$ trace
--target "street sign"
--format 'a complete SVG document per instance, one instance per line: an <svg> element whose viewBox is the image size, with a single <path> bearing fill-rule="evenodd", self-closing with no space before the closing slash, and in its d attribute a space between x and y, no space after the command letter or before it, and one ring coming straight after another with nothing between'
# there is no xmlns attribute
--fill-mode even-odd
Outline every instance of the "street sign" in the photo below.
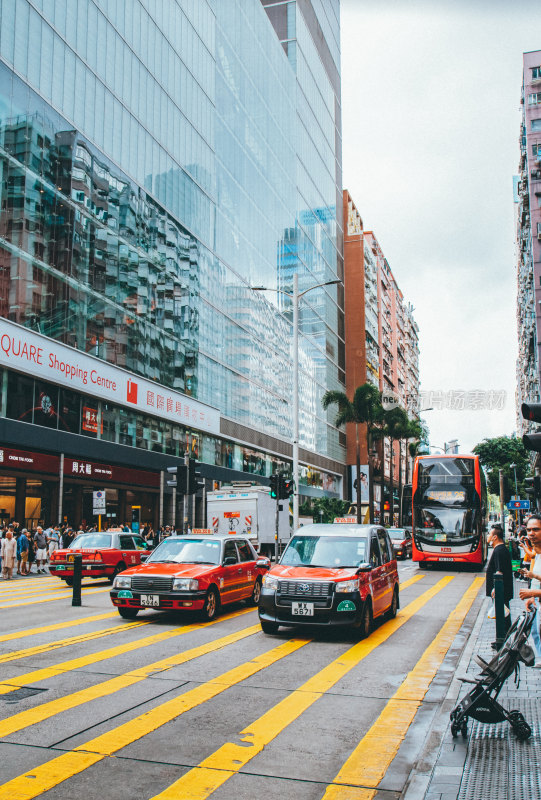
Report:
<svg viewBox="0 0 541 800"><path fill-rule="evenodd" d="M106 490L98 490L93 492L93 514L95 515L106 514Z"/></svg>
<svg viewBox="0 0 541 800"><path fill-rule="evenodd" d="M530 510L530 500L515 500L507 503L507 508L511 510Z"/></svg>

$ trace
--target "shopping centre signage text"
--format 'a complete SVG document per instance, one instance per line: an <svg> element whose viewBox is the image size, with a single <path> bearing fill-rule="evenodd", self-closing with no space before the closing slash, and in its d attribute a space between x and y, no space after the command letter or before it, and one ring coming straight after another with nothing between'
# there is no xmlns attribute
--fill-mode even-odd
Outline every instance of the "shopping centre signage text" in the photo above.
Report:
<svg viewBox="0 0 541 800"><path fill-rule="evenodd" d="M75 391L80 391L133 409L210 433L220 434L220 418L219 411L182 394L113 366L85 353L57 342L2 318L0 322L0 365L64 386Z"/></svg>

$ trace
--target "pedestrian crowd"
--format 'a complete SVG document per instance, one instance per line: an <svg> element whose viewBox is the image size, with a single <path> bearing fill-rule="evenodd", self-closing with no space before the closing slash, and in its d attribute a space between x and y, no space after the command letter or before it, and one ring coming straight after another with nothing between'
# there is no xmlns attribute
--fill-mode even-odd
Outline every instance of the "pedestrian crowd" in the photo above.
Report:
<svg viewBox="0 0 541 800"><path fill-rule="evenodd" d="M540 630L541 620L540 606L541 602L541 514L533 513L526 521L526 525L518 526L516 530L510 526L509 530L510 534L506 544L502 525L493 525L489 533L489 542L494 548L487 569L486 595L494 597L494 574L499 571L503 576L504 599L507 609L514 594L514 583L513 576L520 581L518 594L528 610L536 608L536 614L531 631L531 641L535 656L534 667L541 669L541 634ZM506 616L505 629L509 628L511 616Z"/></svg>
<svg viewBox="0 0 541 800"><path fill-rule="evenodd" d="M78 534L96 531L96 527L83 524L76 530L68 523L45 526L39 524L29 530L16 521L0 526L0 561L3 580L11 580L15 569L17 575L46 574L46 569L50 556L55 550L68 548ZM145 524L139 532L152 549L164 538L184 532L171 525L163 525L155 530L150 524ZM120 525L111 522L105 529L120 529L126 532L132 532L127 522ZM186 533L191 533L190 527L186 527Z"/></svg>

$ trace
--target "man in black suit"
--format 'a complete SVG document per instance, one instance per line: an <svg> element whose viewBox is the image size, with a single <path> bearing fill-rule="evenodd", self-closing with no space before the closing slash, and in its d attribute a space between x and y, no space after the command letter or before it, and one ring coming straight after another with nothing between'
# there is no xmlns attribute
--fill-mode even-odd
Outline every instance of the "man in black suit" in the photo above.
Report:
<svg viewBox="0 0 541 800"><path fill-rule="evenodd" d="M504 598L505 605L509 608L510 601L513 597L513 575L511 557L508 549L505 544L502 526L498 524L492 527L488 536L488 543L492 545L493 551L487 567L486 576L486 595L494 598L494 574L498 572L502 573L503 578ZM505 615L505 631L509 629L511 623L510 614Z"/></svg>

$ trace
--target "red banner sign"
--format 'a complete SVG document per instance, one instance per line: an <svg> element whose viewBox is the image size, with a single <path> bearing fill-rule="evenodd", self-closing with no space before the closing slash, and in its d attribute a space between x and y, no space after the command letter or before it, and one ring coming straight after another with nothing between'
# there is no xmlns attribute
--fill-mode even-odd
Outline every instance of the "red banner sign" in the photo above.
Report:
<svg viewBox="0 0 541 800"><path fill-rule="evenodd" d="M9 448L0 448L0 469L14 469L32 472L41 472L53 474L58 474L60 466L60 457L53 455L48 455L26 451L22 451Z"/></svg>
<svg viewBox="0 0 541 800"><path fill-rule="evenodd" d="M86 460L65 458L64 463L64 473L65 477L79 478L89 480L93 483L122 483L150 487L159 487L159 473L103 464Z"/></svg>

